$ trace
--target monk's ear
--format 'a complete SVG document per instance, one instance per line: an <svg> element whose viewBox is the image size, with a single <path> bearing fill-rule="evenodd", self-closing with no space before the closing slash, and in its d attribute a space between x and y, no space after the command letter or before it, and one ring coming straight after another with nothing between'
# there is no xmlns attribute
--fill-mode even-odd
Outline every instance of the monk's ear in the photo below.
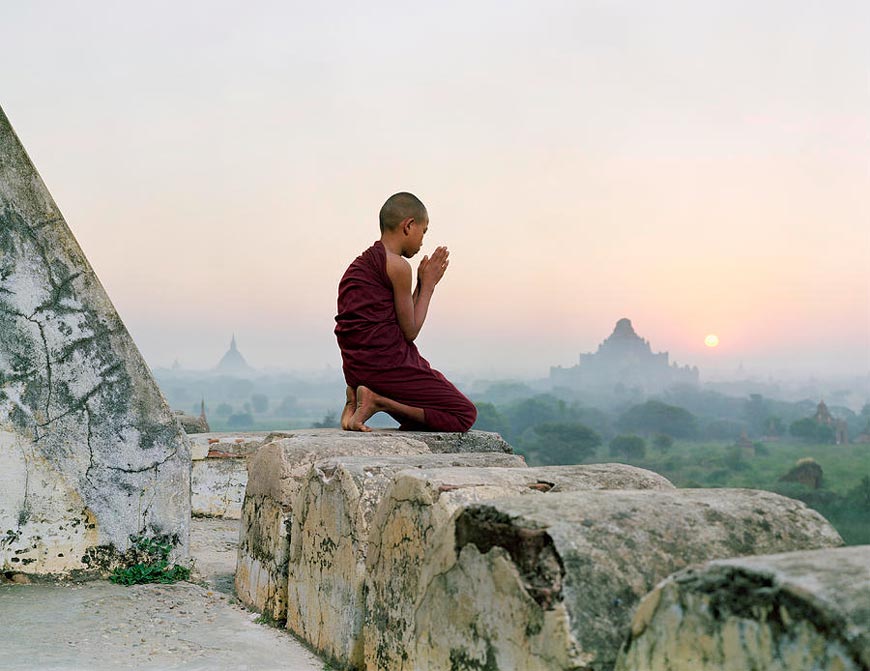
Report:
<svg viewBox="0 0 870 671"><path fill-rule="evenodd" d="M410 235L410 226L414 223L415 219L411 217L403 219L400 225L402 231L404 235Z"/></svg>

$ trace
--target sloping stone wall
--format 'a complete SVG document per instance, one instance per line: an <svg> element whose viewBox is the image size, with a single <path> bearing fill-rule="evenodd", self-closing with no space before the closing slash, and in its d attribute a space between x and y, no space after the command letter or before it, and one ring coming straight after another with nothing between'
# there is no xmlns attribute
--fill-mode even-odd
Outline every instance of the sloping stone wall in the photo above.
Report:
<svg viewBox="0 0 870 671"><path fill-rule="evenodd" d="M118 315L6 118L0 109L0 565L2 569L41 574L65 573L75 570L101 570L112 564L129 545L132 534L167 535L176 541L175 558L187 556L190 512L190 445Z"/></svg>
<svg viewBox="0 0 870 671"><path fill-rule="evenodd" d="M412 658L420 668L612 669L636 604L659 580L690 564L715 558L833 546L843 541L823 518L796 501L766 492L724 489L720 490L586 491L509 498L465 507L455 516L455 565L432 576L418 605Z"/></svg>
<svg viewBox="0 0 870 671"><path fill-rule="evenodd" d="M722 669L762 669L769 671L870 671L870 546L852 547L715 561L675 574L658 585L640 604L632 621L630 638L616 665L617 671L718 671Z"/></svg>

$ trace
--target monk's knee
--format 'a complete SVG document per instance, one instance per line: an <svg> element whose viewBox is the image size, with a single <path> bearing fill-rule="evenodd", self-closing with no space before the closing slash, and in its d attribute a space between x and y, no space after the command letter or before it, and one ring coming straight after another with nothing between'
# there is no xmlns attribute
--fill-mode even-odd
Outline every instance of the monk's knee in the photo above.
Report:
<svg viewBox="0 0 870 671"><path fill-rule="evenodd" d="M477 417L477 408L470 400L466 399L467 403L463 409L463 411L457 415L460 427L457 431L466 432L471 429L475 422Z"/></svg>

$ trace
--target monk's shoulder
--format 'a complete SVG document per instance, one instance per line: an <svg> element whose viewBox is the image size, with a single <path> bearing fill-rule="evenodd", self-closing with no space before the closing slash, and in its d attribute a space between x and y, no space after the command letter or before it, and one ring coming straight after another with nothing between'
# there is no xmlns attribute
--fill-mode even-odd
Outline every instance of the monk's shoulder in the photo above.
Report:
<svg viewBox="0 0 870 671"><path fill-rule="evenodd" d="M392 269L401 272L409 271L410 273L411 268L410 264L405 258L398 254L388 251L386 253L386 264L388 271Z"/></svg>
<svg viewBox="0 0 870 671"><path fill-rule="evenodd" d="M386 254L386 270L389 277L394 284L398 282L402 283L411 277L412 273L411 267L408 261L400 255L387 251Z"/></svg>

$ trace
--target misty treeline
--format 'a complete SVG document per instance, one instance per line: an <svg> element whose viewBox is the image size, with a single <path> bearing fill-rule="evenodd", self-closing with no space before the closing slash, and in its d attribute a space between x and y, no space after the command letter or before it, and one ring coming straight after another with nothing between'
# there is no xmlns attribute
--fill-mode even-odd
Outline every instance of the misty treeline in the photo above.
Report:
<svg viewBox="0 0 870 671"><path fill-rule="evenodd" d="M475 428L499 432L532 466L617 461L655 470L681 487L749 487L769 490L802 500L826 516L850 543L870 543L870 444L858 442L836 446L834 430L813 420L819 400L788 402L769 399L756 393L740 399L697 388L675 388L655 398L618 401L603 398L600 407L570 389L538 394L522 383L496 383L473 397L480 413ZM852 440L870 432L870 403L857 413L841 405L828 407L835 419L844 421ZM788 481L789 474L800 461L816 462L822 475L818 482Z"/></svg>
<svg viewBox="0 0 870 671"><path fill-rule="evenodd" d="M641 437L646 447L666 451L674 439L718 441L736 441L745 435L746 439L776 441L793 438L813 443L833 443L836 435L831 427L817 424L813 419L818 401L808 399L800 402L779 401L756 394L738 398L691 387L674 388L655 398L619 402L609 399L593 405L570 390L559 389L546 393L537 393L522 383L497 383L473 397L480 413L475 428L500 432L515 448L543 463L576 463L595 453L600 445L628 435ZM866 404L859 414L844 406L833 406L829 409L839 419L845 420L850 436L870 432L870 404Z"/></svg>

